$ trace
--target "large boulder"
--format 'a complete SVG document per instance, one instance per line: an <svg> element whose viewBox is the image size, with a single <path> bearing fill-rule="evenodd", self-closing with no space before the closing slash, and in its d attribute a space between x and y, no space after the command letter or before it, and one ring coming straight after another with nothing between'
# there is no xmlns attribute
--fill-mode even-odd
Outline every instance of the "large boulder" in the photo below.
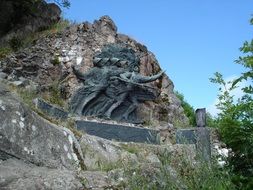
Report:
<svg viewBox="0 0 253 190"><path fill-rule="evenodd" d="M71 131L65 128L53 124L44 119L27 107L2 84L0 82L0 150L6 154L19 159L25 160L38 166L44 166L52 168L63 168L73 170L79 168L84 168L83 157L80 147L75 137Z"/></svg>
<svg viewBox="0 0 253 190"><path fill-rule="evenodd" d="M132 163L137 163L138 161L136 155L132 153L130 153L125 150L116 142L111 141L98 137L86 134L84 134L80 140L80 144L82 151L86 153L85 154L84 162L88 169L92 170L97 169L107 169L121 167L125 164Z"/></svg>
<svg viewBox="0 0 253 190"><path fill-rule="evenodd" d="M58 169L53 169L45 167L39 167L32 164L26 163L21 160L13 159L9 159L5 161L0 161L0 189L7 190L23 190L27 189L32 190L49 190L47 189L56 190L79 190L83 189L83 187L76 175L73 171Z"/></svg>

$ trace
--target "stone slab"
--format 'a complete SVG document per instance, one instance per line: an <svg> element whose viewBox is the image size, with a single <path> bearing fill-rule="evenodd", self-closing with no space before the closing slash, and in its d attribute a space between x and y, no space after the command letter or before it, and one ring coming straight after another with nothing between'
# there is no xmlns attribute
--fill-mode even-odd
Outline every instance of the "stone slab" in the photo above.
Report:
<svg viewBox="0 0 253 190"><path fill-rule="evenodd" d="M40 166L19 159L11 158L13 159L8 159L4 161L0 161L0 189L3 190L80 190L84 189L79 179L74 171L65 169L55 168L51 168Z"/></svg>
<svg viewBox="0 0 253 190"><path fill-rule="evenodd" d="M80 120L76 120L76 125L77 129L86 132L87 134L96 136L110 140L115 140L123 142L135 142L142 143L155 144L159 144L159 133L158 131L145 128L136 127L132 127L123 125L115 124L101 123L89 121Z"/></svg>
<svg viewBox="0 0 253 190"><path fill-rule="evenodd" d="M196 142L196 137L195 130L193 129L178 129L176 132L176 143L179 144L196 144L197 140Z"/></svg>
<svg viewBox="0 0 253 190"><path fill-rule="evenodd" d="M21 99L17 97L11 92L10 92L4 84L0 83L0 159L4 160L9 158L9 156L13 157L41 166L52 168L63 168L71 170L82 168L86 169L83 160L83 155L78 142L73 133L68 128L60 127L52 123L41 117L19 100Z"/></svg>
<svg viewBox="0 0 253 190"><path fill-rule="evenodd" d="M211 150L210 137L210 133L208 129L204 127L197 127L194 129L178 129L176 133L176 143L179 144L195 144L196 148L196 149L198 152L199 156L201 156L204 160L209 161L211 157Z"/></svg>
<svg viewBox="0 0 253 190"><path fill-rule="evenodd" d="M206 109L204 108L201 108L197 109L195 113L196 117L196 121L197 127L205 127L206 125Z"/></svg>
<svg viewBox="0 0 253 190"><path fill-rule="evenodd" d="M36 107L48 115L54 118L59 119L67 119L68 115L68 112L65 111L55 106L54 106L39 98L38 97L35 101Z"/></svg>
<svg viewBox="0 0 253 190"><path fill-rule="evenodd" d="M210 138L210 131L206 128L200 127L196 129L196 141L197 139L196 147L199 152L198 152L203 159L207 161L209 161L211 157L211 153Z"/></svg>

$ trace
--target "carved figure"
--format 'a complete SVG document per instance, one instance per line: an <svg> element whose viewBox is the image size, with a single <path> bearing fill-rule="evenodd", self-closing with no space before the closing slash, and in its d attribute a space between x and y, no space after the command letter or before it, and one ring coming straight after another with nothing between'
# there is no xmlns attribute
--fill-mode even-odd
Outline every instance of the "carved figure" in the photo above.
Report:
<svg viewBox="0 0 253 190"><path fill-rule="evenodd" d="M78 115L93 116L101 117L120 121L124 121L132 123L138 123L139 121L135 113L139 103L141 103L147 100L154 100L158 95L158 90L144 84L151 82L161 77L164 72L160 72L153 76L144 76L139 73L139 65L140 61L138 57L135 56L135 52L131 49L127 48L122 45L109 45L103 49L102 52L95 55L93 61L94 67L90 69L87 73L83 73L73 66L73 71L77 78L83 82L84 86L78 89L71 98L70 103L70 108L72 112Z"/></svg>

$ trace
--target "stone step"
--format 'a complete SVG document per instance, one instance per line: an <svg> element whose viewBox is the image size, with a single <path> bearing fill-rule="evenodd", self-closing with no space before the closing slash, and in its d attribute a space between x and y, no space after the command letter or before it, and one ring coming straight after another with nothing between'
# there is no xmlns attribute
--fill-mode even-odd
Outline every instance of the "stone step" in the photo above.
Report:
<svg viewBox="0 0 253 190"><path fill-rule="evenodd" d="M122 142L134 142L141 143L156 144L160 144L159 137L159 131L154 130L145 128L135 127L124 125L116 124L112 124L99 122L80 120L76 120L76 128L79 130L86 132L87 134L96 136L110 140L114 140Z"/></svg>

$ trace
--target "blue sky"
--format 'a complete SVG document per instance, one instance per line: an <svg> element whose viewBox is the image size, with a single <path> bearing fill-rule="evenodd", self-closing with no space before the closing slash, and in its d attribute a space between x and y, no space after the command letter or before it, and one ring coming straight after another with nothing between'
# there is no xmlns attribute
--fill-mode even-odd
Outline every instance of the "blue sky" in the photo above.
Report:
<svg viewBox="0 0 253 190"><path fill-rule="evenodd" d="M239 75L243 70L242 66L235 64L234 61L240 54L239 48L245 40L251 40L253 28L249 23L250 18L253 13L253 0L123 0L71 0L71 7L64 10L64 17L77 22L87 21L92 22L100 17L104 15L109 15L117 25L119 33L126 34L143 44L147 46L150 51L154 53L160 65L174 83L175 89L184 94L185 98L194 108L205 107L209 107L214 104L217 94L217 86L209 82L209 78L217 71L221 72L225 78L231 78Z"/></svg>

